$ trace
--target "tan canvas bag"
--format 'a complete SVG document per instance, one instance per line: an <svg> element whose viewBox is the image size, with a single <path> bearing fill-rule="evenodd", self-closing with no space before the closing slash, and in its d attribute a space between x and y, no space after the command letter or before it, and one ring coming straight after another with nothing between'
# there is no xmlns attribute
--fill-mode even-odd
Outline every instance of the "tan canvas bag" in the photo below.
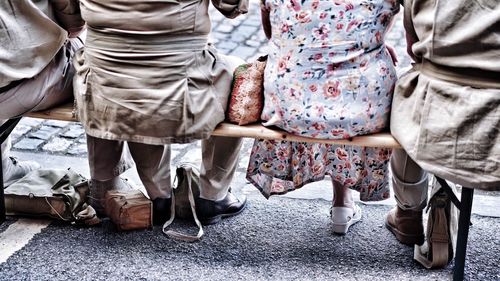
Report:
<svg viewBox="0 0 500 281"><path fill-rule="evenodd" d="M426 209L428 216L426 234L426 240L422 246L415 245L414 254L414 259L420 263L425 267L429 269L434 268L444 268L453 258L455 253L458 225L458 220L459 212L449 197L440 184L436 182L433 187L428 205ZM451 185L451 190L456 194L455 186Z"/></svg>
<svg viewBox="0 0 500 281"><path fill-rule="evenodd" d="M87 179L70 169L40 169L31 172L5 189L5 197L6 211L7 215L13 215L43 217L48 217L74 223L83 223L89 225L96 224L100 222L96 215L95 211L87 202L89 192L89 188Z"/></svg>
<svg viewBox="0 0 500 281"><path fill-rule="evenodd" d="M196 165L189 163L181 163L176 170L176 177L177 185L173 191L171 205L171 217L163 226L162 231L168 236L172 238L188 242L194 242L200 240L204 234L201 222L200 222L196 213L195 202L195 198L200 196L200 173L198 168ZM178 231L170 229L175 217L186 220L193 219L199 231L195 235L191 234L182 233Z"/></svg>

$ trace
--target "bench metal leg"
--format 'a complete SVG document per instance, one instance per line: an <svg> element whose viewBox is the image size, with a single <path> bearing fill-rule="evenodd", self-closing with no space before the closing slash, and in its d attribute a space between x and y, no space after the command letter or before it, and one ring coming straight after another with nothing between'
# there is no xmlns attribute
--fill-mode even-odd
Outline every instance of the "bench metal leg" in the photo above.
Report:
<svg viewBox="0 0 500 281"><path fill-rule="evenodd" d="M1 148L1 144L6 140L12 131L22 118L18 117L19 118L10 119L0 126L0 225L6 220L6 214L5 203L4 192L3 165L1 160L3 155L3 152Z"/></svg>
<svg viewBox="0 0 500 281"><path fill-rule="evenodd" d="M6 219L6 212L5 205L4 192L3 173L3 165L1 159L2 155L1 142L0 145L0 226Z"/></svg>
<svg viewBox="0 0 500 281"><path fill-rule="evenodd" d="M469 229L474 189L470 188L463 187L461 195L461 204L458 229L457 239L455 260L453 278L454 281L460 281L464 279L464 270L466 255L466 251Z"/></svg>

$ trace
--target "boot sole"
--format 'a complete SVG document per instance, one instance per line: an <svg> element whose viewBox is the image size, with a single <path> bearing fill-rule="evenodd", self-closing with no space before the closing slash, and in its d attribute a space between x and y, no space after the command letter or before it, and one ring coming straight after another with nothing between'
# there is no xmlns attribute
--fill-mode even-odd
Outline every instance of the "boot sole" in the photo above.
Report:
<svg viewBox="0 0 500 281"><path fill-rule="evenodd" d="M412 246L413 245L422 245L424 242L424 235L416 235L408 234L401 232L394 226L393 226L387 222L387 219L385 223L387 229L393 233L398 241L406 245Z"/></svg>

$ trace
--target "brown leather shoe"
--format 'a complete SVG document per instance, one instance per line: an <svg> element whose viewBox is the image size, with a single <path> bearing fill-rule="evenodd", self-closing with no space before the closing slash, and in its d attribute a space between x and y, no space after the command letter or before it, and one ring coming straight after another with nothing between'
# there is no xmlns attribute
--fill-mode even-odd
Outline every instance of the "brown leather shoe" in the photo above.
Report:
<svg viewBox="0 0 500 281"><path fill-rule="evenodd" d="M395 207L387 214L385 222L386 226L395 236L401 243L409 245L415 245L413 244L422 245L424 242L424 233L422 219L422 211L403 210L399 207Z"/></svg>

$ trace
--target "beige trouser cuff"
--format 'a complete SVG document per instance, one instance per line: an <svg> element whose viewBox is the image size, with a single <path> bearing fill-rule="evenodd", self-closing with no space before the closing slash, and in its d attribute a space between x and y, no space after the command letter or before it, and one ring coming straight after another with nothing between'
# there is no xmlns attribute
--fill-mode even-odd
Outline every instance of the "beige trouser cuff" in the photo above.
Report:
<svg viewBox="0 0 500 281"><path fill-rule="evenodd" d="M416 211L423 210L425 207L427 202L428 186L428 174L423 170L408 156L404 150L400 149L395 149L391 157L391 162L390 162L392 174L392 181L395 198L399 207L405 210L412 210Z"/></svg>
<svg viewBox="0 0 500 281"><path fill-rule="evenodd" d="M200 193L200 197L209 200L217 201L223 199L226 195L238 164L239 157L239 153L242 143L242 138L221 137L213 136L208 139L202 141L202 164L200 174L201 188Z"/></svg>

